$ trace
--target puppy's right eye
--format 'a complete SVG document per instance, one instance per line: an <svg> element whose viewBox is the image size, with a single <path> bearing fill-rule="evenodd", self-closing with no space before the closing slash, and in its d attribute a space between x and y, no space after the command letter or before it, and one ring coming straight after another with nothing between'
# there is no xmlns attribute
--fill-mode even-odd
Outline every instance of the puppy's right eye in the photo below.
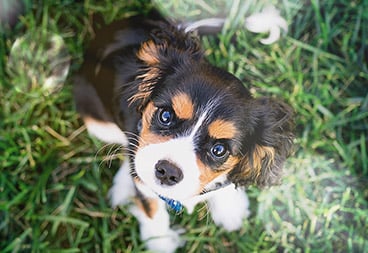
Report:
<svg viewBox="0 0 368 253"><path fill-rule="evenodd" d="M174 111L169 108L160 108L158 114L158 120L160 124L166 127L172 126L171 125L174 123L175 117Z"/></svg>

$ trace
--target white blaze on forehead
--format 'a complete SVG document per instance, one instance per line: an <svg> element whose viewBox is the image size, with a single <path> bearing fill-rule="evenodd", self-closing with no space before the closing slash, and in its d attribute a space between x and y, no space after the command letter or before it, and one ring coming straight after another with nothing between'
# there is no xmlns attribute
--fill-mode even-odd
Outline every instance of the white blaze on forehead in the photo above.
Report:
<svg viewBox="0 0 368 253"><path fill-rule="evenodd" d="M140 179L153 191L166 197L178 200L182 200L190 198L197 194L201 186L199 178L200 176L200 171L198 167L194 141L195 136L205 121L207 113L205 111L199 118L189 134L189 135L169 140L161 143L149 144L138 150L135 157L135 170ZM183 173L183 180L172 186L162 185L155 175L155 166L159 160L166 160L170 161L179 167Z"/></svg>
<svg viewBox="0 0 368 253"><path fill-rule="evenodd" d="M188 137L194 144L194 138L196 134L203 124L207 116L207 111L205 111L199 118L192 130Z"/></svg>

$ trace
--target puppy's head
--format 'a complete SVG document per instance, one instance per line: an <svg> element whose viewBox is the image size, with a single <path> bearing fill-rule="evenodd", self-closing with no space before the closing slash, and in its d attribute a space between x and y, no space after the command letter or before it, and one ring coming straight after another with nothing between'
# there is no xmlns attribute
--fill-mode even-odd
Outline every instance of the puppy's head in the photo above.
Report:
<svg viewBox="0 0 368 253"><path fill-rule="evenodd" d="M292 112L288 106L275 100L266 98L254 99L240 81L232 75L207 63L203 58L197 42L188 35L174 30L167 30L158 34L142 45L137 55L143 66L137 79L139 83L131 98L131 103L139 109L142 115L137 146L134 156L134 173L140 181L156 193L172 199L185 200L208 191L216 183L229 181L239 186L253 184L261 186L271 185L278 181L283 163L289 154L292 144Z"/></svg>

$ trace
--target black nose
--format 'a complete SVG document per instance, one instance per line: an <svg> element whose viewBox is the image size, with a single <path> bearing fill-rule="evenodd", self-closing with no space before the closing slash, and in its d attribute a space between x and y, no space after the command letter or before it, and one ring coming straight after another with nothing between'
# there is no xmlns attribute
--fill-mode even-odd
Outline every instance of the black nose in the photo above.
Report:
<svg viewBox="0 0 368 253"><path fill-rule="evenodd" d="M156 177L160 180L161 184L171 186L176 184L180 182L183 178L183 174L180 168L179 168L174 164L169 161L165 160L159 160L155 166L155 173Z"/></svg>

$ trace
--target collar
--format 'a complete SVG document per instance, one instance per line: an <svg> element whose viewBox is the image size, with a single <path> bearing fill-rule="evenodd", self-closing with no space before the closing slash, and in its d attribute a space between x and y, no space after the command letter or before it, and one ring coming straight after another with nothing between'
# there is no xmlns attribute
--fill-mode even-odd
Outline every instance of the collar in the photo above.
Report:
<svg viewBox="0 0 368 253"><path fill-rule="evenodd" d="M226 175L225 175L218 178L211 182L203 189L199 195L200 196L202 196L208 193L210 193L226 187L227 186L231 184L232 183L228 180ZM159 198L163 200L166 203L168 207L177 213L181 213L182 212L184 208L183 204L179 201L172 199L166 197L158 194Z"/></svg>

